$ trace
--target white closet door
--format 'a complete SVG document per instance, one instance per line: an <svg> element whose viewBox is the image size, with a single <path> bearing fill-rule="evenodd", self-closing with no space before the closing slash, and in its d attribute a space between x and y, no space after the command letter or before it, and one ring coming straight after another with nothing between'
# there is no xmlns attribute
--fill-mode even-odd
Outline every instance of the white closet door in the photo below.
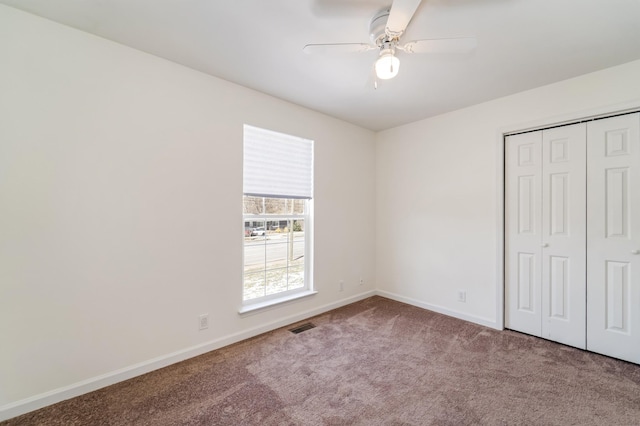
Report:
<svg viewBox="0 0 640 426"><path fill-rule="evenodd" d="M587 348L592 351L612 356L640 364L640 114L632 114L591 122L588 126L588 240L587 245L588 261Z"/></svg>
<svg viewBox="0 0 640 426"><path fill-rule="evenodd" d="M542 337L582 349L586 349L586 152L586 125L582 123L543 131L542 154Z"/></svg>
<svg viewBox="0 0 640 426"><path fill-rule="evenodd" d="M585 349L586 345L586 254L586 124L577 124L553 129L511 136L506 141L506 272L506 304L505 327Z"/></svg>
<svg viewBox="0 0 640 426"><path fill-rule="evenodd" d="M542 177L542 132L539 131L506 137L506 201L505 224L506 228L505 249L505 275L506 279L505 292L506 307L505 314L505 324L507 328L538 336L541 336L541 271L542 201L541 191Z"/></svg>

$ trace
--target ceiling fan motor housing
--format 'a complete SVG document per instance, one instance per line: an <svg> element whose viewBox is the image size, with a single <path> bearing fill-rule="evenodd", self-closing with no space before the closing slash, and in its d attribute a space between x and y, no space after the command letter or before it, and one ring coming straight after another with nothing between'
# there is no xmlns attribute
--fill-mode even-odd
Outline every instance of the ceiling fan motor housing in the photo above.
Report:
<svg viewBox="0 0 640 426"><path fill-rule="evenodd" d="M388 8L377 13L372 19L370 23L370 38L373 43L379 47L383 45L387 40L387 35L385 31L390 11Z"/></svg>

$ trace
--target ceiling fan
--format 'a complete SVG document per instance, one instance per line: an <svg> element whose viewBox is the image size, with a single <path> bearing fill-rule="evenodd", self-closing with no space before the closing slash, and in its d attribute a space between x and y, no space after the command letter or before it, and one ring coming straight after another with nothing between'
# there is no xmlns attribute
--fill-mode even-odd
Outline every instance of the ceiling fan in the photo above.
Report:
<svg viewBox="0 0 640 426"><path fill-rule="evenodd" d="M397 50L407 53L466 53L474 49L477 45L476 37L469 37L430 39L414 40L401 44L401 39L408 25L422 0L394 0L390 8L385 9L375 14L370 23L370 38L373 44L365 43L342 43L320 44L308 44L302 49L307 54L326 53L358 53L378 49L379 55L374 67L377 78L385 80L393 78L398 74L400 62L396 54ZM377 89L377 83L374 84Z"/></svg>

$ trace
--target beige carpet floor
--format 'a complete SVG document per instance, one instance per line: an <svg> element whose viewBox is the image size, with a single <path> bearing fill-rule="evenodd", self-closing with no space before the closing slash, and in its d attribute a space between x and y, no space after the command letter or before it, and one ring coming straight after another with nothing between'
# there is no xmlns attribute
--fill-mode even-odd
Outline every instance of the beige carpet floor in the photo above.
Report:
<svg viewBox="0 0 640 426"><path fill-rule="evenodd" d="M310 319L317 327L296 335L283 328L139 377L9 420L1 425L640 425L640 366L557 344L515 332L494 330L379 297L373 297Z"/></svg>

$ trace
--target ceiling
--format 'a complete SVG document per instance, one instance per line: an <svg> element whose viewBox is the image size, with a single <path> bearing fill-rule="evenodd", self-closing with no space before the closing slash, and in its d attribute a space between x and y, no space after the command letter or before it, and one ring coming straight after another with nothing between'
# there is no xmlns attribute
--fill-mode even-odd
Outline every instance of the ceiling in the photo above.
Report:
<svg viewBox="0 0 640 426"><path fill-rule="evenodd" d="M471 54L398 54L401 64L398 76L394 80L382 81L374 90L372 69L377 51L343 55L307 55L302 50L307 43L369 42L369 21L377 11L390 5L391 0L70 0L0 0L2 3L155 55L203 72L327 114L375 131L385 129L597 70L640 59L640 0L423 0L402 40L476 36L479 45Z"/></svg>

